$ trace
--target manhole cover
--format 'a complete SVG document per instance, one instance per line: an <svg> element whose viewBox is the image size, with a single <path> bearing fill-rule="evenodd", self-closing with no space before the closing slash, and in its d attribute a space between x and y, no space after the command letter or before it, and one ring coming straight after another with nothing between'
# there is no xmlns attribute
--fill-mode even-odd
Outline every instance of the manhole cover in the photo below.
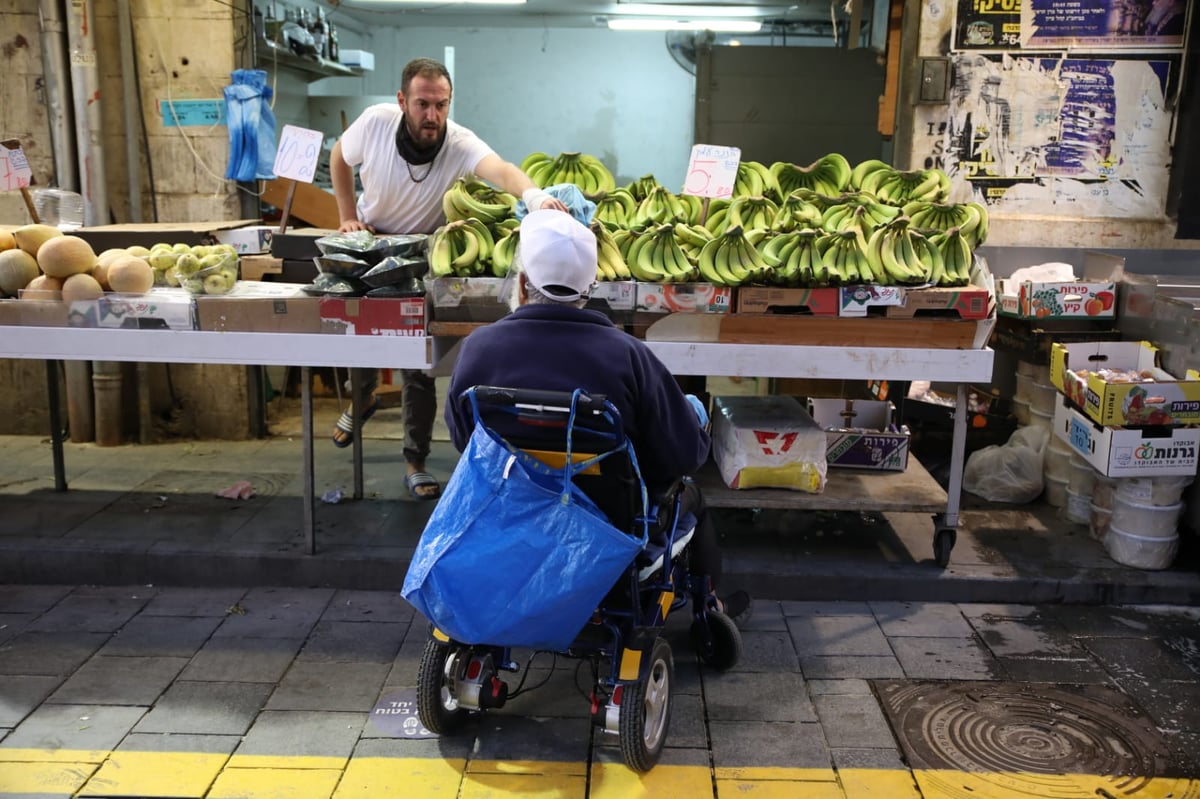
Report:
<svg viewBox="0 0 1200 799"><path fill-rule="evenodd" d="M926 683L906 681L875 681L880 700L925 796L1009 799L1033 797L1063 799L1162 796L1165 787L1178 799L1200 795L1200 786L1169 772L1168 747L1147 717L1126 695L1102 686L1059 686L1004 683Z"/></svg>

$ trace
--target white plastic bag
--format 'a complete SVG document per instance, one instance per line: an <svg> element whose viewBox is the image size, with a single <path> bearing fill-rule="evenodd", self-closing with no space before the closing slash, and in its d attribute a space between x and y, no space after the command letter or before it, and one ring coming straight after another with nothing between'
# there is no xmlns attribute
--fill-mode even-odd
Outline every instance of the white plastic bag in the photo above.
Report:
<svg viewBox="0 0 1200 799"><path fill-rule="evenodd" d="M1035 426L1017 428L1005 445L993 445L980 449L969 456L964 467L962 488L967 491L990 501L1017 503L1028 503L1038 498L1043 490L1043 458L1049 435L1048 430Z"/></svg>

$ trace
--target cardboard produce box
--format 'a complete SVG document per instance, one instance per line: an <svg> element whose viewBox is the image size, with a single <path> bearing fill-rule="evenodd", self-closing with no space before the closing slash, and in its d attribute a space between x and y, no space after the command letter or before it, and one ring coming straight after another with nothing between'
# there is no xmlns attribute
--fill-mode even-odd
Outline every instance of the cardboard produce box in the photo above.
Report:
<svg viewBox="0 0 1200 799"><path fill-rule="evenodd" d="M896 409L892 402L833 398L809 398L809 411L816 423L824 429L827 441L826 456L828 465L832 467L901 471L906 469L909 455L910 431L906 426L896 425Z"/></svg>
<svg viewBox="0 0 1200 799"><path fill-rule="evenodd" d="M838 288L829 287L817 288L802 288L747 286L737 288L735 313L781 314L823 316L837 316L839 312L840 292Z"/></svg>
<svg viewBox="0 0 1200 799"><path fill-rule="evenodd" d="M437 321L476 322L495 322L510 313L509 297L505 289L509 284L507 278L483 277L455 277L433 278L426 277L425 282L428 298L431 303L430 318Z"/></svg>
<svg viewBox="0 0 1200 799"><path fill-rule="evenodd" d="M66 312L68 325L73 327L102 328L196 330L195 311L195 298L184 289L155 287L143 294L127 294L107 293L99 299L71 302Z"/></svg>
<svg viewBox="0 0 1200 799"><path fill-rule="evenodd" d="M628 324L632 322L634 308L636 301L636 281L600 281L594 288L585 307L590 310L595 310L605 314L609 319L618 324Z"/></svg>
<svg viewBox="0 0 1200 799"><path fill-rule="evenodd" d="M1073 281L1033 281L1010 277L997 280L998 311L1002 314L1019 318L1046 319L1095 319L1112 318L1116 316L1117 281L1124 275L1124 257L1088 251L1083 256L1082 276Z"/></svg>
<svg viewBox="0 0 1200 799"><path fill-rule="evenodd" d="M724 396L714 398L712 414L712 445L713 457L724 482L732 489L776 487L821 494L826 484L826 435L796 398L784 396Z"/></svg>
<svg viewBox="0 0 1200 799"><path fill-rule="evenodd" d="M416 337L425 335L425 299L420 297L388 298L342 298L324 297L319 299L322 332L352 335L393 336Z"/></svg>
<svg viewBox="0 0 1200 799"><path fill-rule="evenodd" d="M232 245L240 255L258 255L270 252L272 239L276 227L260 225L254 225L246 227L215 231L211 234L216 243Z"/></svg>
<svg viewBox="0 0 1200 799"><path fill-rule="evenodd" d="M1059 402L1053 418L1054 433L1102 474L1111 477L1160 476L1191 476L1197 473L1200 449L1200 427L1160 427L1152 429L1129 428L1099 425L1065 402Z"/></svg>
<svg viewBox="0 0 1200 799"><path fill-rule="evenodd" d="M1050 376L1052 383L1091 418L1100 424L1125 426L1194 424L1200 422L1200 372L1189 368L1183 378L1178 378L1159 367L1159 350L1148 342L1098 342L1054 343L1051 352ZM1128 376L1135 374L1143 378L1143 382L1132 382Z"/></svg>
<svg viewBox="0 0 1200 799"><path fill-rule="evenodd" d="M208 331L236 332L322 333L318 298L309 296L302 291L303 284L263 283L251 281L239 281L230 293L222 296L205 296L196 298L197 329Z"/></svg>
<svg viewBox="0 0 1200 799"><path fill-rule="evenodd" d="M732 306L733 288L728 286L718 286L708 283L658 283L638 282L635 310L654 313L679 313L725 314L730 312Z"/></svg>
<svg viewBox="0 0 1200 799"><path fill-rule="evenodd" d="M96 226L80 228L71 232L89 243L97 254L111 248L125 248L137 245L149 248L158 243L181 243L194 246L212 243L215 233L255 224L260 220L254 219L226 221L210 221L175 223L133 223Z"/></svg>

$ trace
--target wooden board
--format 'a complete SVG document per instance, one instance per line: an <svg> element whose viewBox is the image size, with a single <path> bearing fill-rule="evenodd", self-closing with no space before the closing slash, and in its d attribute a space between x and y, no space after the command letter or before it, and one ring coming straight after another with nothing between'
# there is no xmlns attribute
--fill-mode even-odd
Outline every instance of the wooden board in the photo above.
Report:
<svg viewBox="0 0 1200 799"><path fill-rule="evenodd" d="M336 200L333 194L312 184L295 182L296 191L290 209L289 226L295 228L298 221L317 228L335 230L340 226L340 220ZM265 182L261 197L262 201L281 209L285 206L289 189L293 182L289 180L277 179Z"/></svg>
<svg viewBox="0 0 1200 799"><path fill-rule="evenodd" d="M758 314L730 314L721 318L719 336L720 343L763 344L796 344L826 346L875 346L893 348L932 348L965 349L972 348L977 330L977 322L948 319L915 318L905 319L797 316Z"/></svg>
<svg viewBox="0 0 1200 799"><path fill-rule="evenodd" d="M710 459L695 480L704 492L705 502L711 507L858 511L867 512L910 512L938 514L944 512L947 506L947 493L916 458L910 455L907 469L903 472L829 468L825 490L819 495L785 489L768 488L756 489L730 489L724 483L714 462Z"/></svg>

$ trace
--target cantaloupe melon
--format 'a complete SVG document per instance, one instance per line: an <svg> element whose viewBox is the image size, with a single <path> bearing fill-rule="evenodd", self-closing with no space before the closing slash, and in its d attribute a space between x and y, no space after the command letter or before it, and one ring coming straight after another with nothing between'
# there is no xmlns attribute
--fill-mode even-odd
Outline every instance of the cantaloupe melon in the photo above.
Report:
<svg viewBox="0 0 1200 799"><path fill-rule="evenodd" d="M46 241L37 252L38 263L44 273L53 277L65 278L78 274L90 272L97 263L97 256L91 246L82 238L71 235L63 235Z"/></svg>
<svg viewBox="0 0 1200 799"><path fill-rule="evenodd" d="M17 248L18 247L36 258L42 245L50 239L64 236L59 229L52 226L41 224L29 224L17 228L12 231Z"/></svg>
<svg viewBox="0 0 1200 799"><path fill-rule="evenodd" d="M15 239L11 231L5 230L0 230L0 251L5 251L16 248L16 244Z"/></svg>
<svg viewBox="0 0 1200 799"><path fill-rule="evenodd" d="M0 295L9 296L18 296L20 290L25 288L31 281L39 275L39 269L35 258L22 250L14 248L0 252Z"/></svg>
<svg viewBox="0 0 1200 799"><path fill-rule="evenodd" d="M154 272L145 259L130 255L125 255L108 264L107 277L110 289L115 292L130 293L145 293L152 288L154 281Z"/></svg>
<svg viewBox="0 0 1200 799"><path fill-rule="evenodd" d="M32 280L20 294L20 299L49 300L57 300L61 298L61 290L64 282L59 278L44 275L40 275Z"/></svg>
<svg viewBox="0 0 1200 799"><path fill-rule="evenodd" d="M96 299L102 297L104 292L99 283L89 274L79 273L71 275L64 280L62 286L62 298L64 302L71 302Z"/></svg>
<svg viewBox="0 0 1200 799"><path fill-rule="evenodd" d="M124 248L109 248L98 255L96 266L92 269L91 274L100 284L105 291L111 290L108 280L108 269L111 264L119 258L129 256Z"/></svg>

